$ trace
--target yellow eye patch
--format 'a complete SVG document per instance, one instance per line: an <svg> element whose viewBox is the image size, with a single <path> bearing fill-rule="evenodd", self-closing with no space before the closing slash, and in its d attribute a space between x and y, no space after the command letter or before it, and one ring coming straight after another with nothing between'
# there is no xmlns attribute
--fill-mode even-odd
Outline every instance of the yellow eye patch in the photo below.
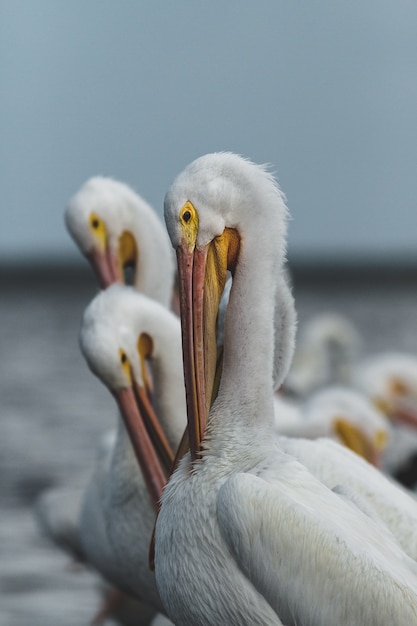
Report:
<svg viewBox="0 0 417 626"><path fill-rule="evenodd" d="M90 228L102 251L106 250L107 242L107 233L105 224L101 218L95 213L91 213L89 219L89 224Z"/></svg>
<svg viewBox="0 0 417 626"><path fill-rule="evenodd" d="M130 363L128 358L124 350L120 349L119 348L119 352L120 362L124 371L129 382L129 384L132 384L132 376Z"/></svg>
<svg viewBox="0 0 417 626"><path fill-rule="evenodd" d="M198 233L199 223L198 214L195 208L191 202L187 201L183 206L180 212L179 219L182 227L183 239L191 251L194 249Z"/></svg>

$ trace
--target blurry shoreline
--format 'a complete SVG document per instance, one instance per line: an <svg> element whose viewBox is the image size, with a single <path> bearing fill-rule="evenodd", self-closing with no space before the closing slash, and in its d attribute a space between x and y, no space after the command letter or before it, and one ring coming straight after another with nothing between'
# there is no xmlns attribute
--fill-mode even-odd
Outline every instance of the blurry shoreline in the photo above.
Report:
<svg viewBox="0 0 417 626"><path fill-rule="evenodd" d="M379 260L351 262L351 261L320 259L306 260L294 260L290 259L288 263L294 285L302 287L324 283L336 283L340 286L346 287L350 285L371 285L384 287L407 286L417 286L417 262L402 259L385 261ZM34 283L57 287L61 286L66 289L83 286L95 289L96 281L89 264L59 261L36 261L29 263L3 263L0 267L0 285L10 288L15 288Z"/></svg>

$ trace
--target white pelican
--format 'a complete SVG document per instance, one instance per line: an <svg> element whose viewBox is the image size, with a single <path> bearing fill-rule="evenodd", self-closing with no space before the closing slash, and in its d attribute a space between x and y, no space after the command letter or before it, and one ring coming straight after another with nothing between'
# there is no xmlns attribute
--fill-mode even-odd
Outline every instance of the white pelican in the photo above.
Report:
<svg viewBox="0 0 417 626"><path fill-rule="evenodd" d="M88 258L96 272L101 286L105 287L114 282L124 282L124 269L128 266L133 268L133 285L140 291L168 307L171 301L174 279L174 261L170 244L165 228L152 208L126 184L109 178L101 177L92 177L85 183L69 202L65 212L65 219L68 230L84 255Z"/></svg>
<svg viewBox="0 0 417 626"><path fill-rule="evenodd" d="M377 467L381 466L381 458L389 441L390 427L388 420L364 395L351 388L339 386L331 386L315 392L305 402L301 403L287 398L281 394L274 394L274 407L276 419L276 431L282 435L315 439L319 437L330 437L359 454Z"/></svg>
<svg viewBox="0 0 417 626"><path fill-rule="evenodd" d="M306 397L311 391L332 383L349 384L367 396L392 422L390 437L383 459L383 469L400 480L409 487L415 485L417 473L417 356L404 353L384 352L361 358L361 338L357 329L350 319L338 313L330 312L320 314L312 318L301 330L293 364L283 386L284 392Z"/></svg>
<svg viewBox="0 0 417 626"><path fill-rule="evenodd" d="M116 586L144 600L158 610L163 610L148 563L149 546L159 499L174 456L169 450L176 448L185 427L185 401L183 384L177 384L182 371L175 372L171 364L181 362L181 337L179 320L163 306L130 288L115 284L96 296L84 313L80 334L81 349L91 369L111 391L117 400L124 420L119 422L117 438L106 473L99 467L97 480L93 480L87 493L81 517L81 535L88 560ZM150 438L140 425L147 415L155 418L146 392L147 376L145 360L150 362L155 387L153 398L163 432L154 423L150 428ZM105 533L95 533L100 524L105 524ZM167 441L160 445L165 432ZM142 472L138 470L138 459L141 465Z"/></svg>
<svg viewBox="0 0 417 626"><path fill-rule="evenodd" d="M283 198L272 177L262 168L231 154L223 153L198 158L180 174L171 187L165 199L165 220L178 257L190 452L183 459L164 490L155 536L155 569L158 589L169 616L177 624L301 625L404 625L417 622L417 565L402 552L388 531L314 478L300 463L280 450L274 440L272 387L283 381L291 359L294 330L293 298L280 274L285 253L286 209ZM226 318L223 372L219 392L205 423L211 397L215 357L214 325L218 299L224 283L226 267L234 276Z"/></svg>

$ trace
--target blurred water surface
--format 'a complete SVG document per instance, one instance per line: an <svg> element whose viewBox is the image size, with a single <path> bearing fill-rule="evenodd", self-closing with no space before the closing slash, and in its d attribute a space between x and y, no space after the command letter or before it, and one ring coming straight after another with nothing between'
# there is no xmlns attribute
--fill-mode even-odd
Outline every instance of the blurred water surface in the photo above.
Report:
<svg viewBox="0 0 417 626"><path fill-rule="evenodd" d="M35 273L25 277L21 272L1 278L2 294L0 309L1 346L0 381L0 626L86 626L99 605L96 576L84 569L74 570L67 557L54 548L38 530L32 511L34 500L45 488L58 485L82 485L91 470L98 436L114 425L115 408L112 397L88 371L78 348L78 332L82 311L96 292L95 282L87 270L79 272L40 276ZM358 273L359 280L333 278L319 282L312 276L296 275L294 291L300 326L313 314L326 310L334 310L345 314L355 322L364 337L364 354L392 348L417 353L417 278L393 275L387 280Z"/></svg>

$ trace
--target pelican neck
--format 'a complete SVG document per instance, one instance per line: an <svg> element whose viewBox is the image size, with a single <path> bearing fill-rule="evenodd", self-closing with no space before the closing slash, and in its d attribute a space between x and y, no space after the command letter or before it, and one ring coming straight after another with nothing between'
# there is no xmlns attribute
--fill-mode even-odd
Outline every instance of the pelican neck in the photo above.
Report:
<svg viewBox="0 0 417 626"><path fill-rule="evenodd" d="M280 258L274 251L275 245L268 239L262 242L262 250L255 229L242 238L238 264L234 275L225 322L224 367L218 399L219 404L233 406L233 412L239 415L240 422L245 421L253 423L256 415L256 423L263 419L267 423L273 424L273 398L274 320L277 277L280 273Z"/></svg>

